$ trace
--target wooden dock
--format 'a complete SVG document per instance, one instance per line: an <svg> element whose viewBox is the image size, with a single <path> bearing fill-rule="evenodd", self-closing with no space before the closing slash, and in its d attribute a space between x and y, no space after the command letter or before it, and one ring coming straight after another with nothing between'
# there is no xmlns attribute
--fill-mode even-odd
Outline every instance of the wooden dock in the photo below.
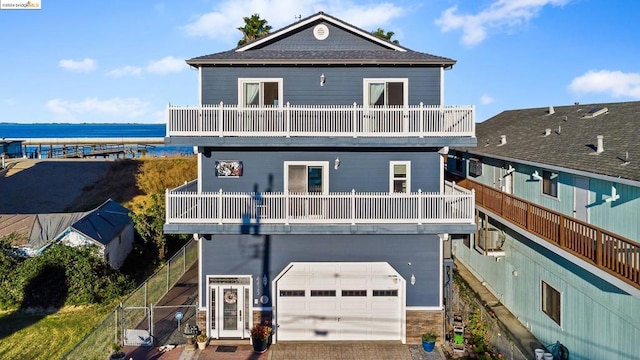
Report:
<svg viewBox="0 0 640 360"><path fill-rule="evenodd" d="M29 158L92 158L127 157L127 155L134 157L139 154L143 155L156 146L164 144L164 138L31 138L27 139L21 139L23 148L23 156Z"/></svg>

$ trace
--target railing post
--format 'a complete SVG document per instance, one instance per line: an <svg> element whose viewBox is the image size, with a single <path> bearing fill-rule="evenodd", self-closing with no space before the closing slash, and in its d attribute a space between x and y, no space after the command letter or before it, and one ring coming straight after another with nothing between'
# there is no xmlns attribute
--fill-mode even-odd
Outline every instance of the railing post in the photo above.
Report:
<svg viewBox="0 0 640 360"><path fill-rule="evenodd" d="M284 208L285 214L285 225L289 225L290 204L290 193L287 192L285 195L285 210Z"/></svg>
<svg viewBox="0 0 640 360"><path fill-rule="evenodd" d="M351 214L352 224L350 225L355 225L355 213L356 209L355 198L355 189L352 189L351 193Z"/></svg>
<svg viewBox="0 0 640 360"><path fill-rule="evenodd" d="M602 232L598 229L596 227L596 234L595 238L596 242L596 264L600 267L602 267L603 261L603 248L604 244Z"/></svg>
<svg viewBox="0 0 640 360"><path fill-rule="evenodd" d="M471 218L473 221L473 212L475 201L476 196L475 195L475 189L471 189L471 200L469 204L469 214L471 214Z"/></svg>
<svg viewBox="0 0 640 360"><path fill-rule="evenodd" d="M355 101L353 104L352 118L353 122L352 129L353 134L353 138L357 138L357 105Z"/></svg>
<svg viewBox="0 0 640 360"><path fill-rule="evenodd" d="M186 247L183 247L183 274L186 273Z"/></svg>
<svg viewBox="0 0 640 360"><path fill-rule="evenodd" d="M223 102L221 101L219 105L218 114L218 125L219 137L223 137L223 116L224 112L223 109Z"/></svg>
<svg viewBox="0 0 640 360"><path fill-rule="evenodd" d="M422 102L420 102L419 107L419 136L420 138L424 138L424 123L423 125L424 119L424 103Z"/></svg>
<svg viewBox="0 0 640 360"><path fill-rule="evenodd" d="M291 111L290 102L287 102L286 105L285 109L286 117L285 115L286 129L286 137L289 138L290 138L291 125Z"/></svg>
<svg viewBox="0 0 640 360"><path fill-rule="evenodd" d="M217 202L217 208L219 221L218 224L221 225L223 224L223 215L222 206L223 202L222 199L223 193L221 188L219 191L219 194Z"/></svg>
<svg viewBox="0 0 640 360"><path fill-rule="evenodd" d="M565 228L564 223L565 225L565 219L564 215L561 214L559 217L559 222L558 226L559 230L559 245L562 249L566 248Z"/></svg>
<svg viewBox="0 0 640 360"><path fill-rule="evenodd" d="M423 214L422 213L422 190L420 189L418 189L418 225L422 225Z"/></svg>

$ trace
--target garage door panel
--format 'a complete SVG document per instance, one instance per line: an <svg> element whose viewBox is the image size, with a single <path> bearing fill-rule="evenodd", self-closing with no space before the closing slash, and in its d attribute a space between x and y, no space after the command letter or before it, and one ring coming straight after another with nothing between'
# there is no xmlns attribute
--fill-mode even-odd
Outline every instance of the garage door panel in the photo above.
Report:
<svg viewBox="0 0 640 360"><path fill-rule="evenodd" d="M354 340L383 340L396 341L402 339L402 298L397 295L403 293L401 287L404 283L396 272L386 263L341 263L337 264L321 263L295 263L276 283L276 289L283 289L283 284L289 289L304 290L304 296L279 296L283 294L293 294L278 291L276 319L278 326L278 340L319 341ZM304 273L304 280L299 276ZM304 283L305 289L299 288Z"/></svg>

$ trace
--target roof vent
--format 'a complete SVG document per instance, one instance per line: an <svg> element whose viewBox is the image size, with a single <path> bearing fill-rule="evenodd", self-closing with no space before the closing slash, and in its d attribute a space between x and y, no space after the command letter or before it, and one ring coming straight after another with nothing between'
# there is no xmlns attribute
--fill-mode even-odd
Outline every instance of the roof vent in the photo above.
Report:
<svg viewBox="0 0 640 360"><path fill-rule="evenodd" d="M594 108L590 109L587 113L583 115L583 118L593 118L599 115L604 114L608 112L608 108L604 107L600 108Z"/></svg>
<svg viewBox="0 0 640 360"><path fill-rule="evenodd" d="M551 130L552 129L549 128L545 129L544 135L545 137L550 135L551 134Z"/></svg>
<svg viewBox="0 0 640 360"><path fill-rule="evenodd" d="M553 106L549 106L548 113L550 115L555 113Z"/></svg>
<svg viewBox="0 0 640 360"><path fill-rule="evenodd" d="M596 153L601 153L604 151L603 142L603 135L598 135L597 138L597 144Z"/></svg>
<svg viewBox="0 0 640 360"><path fill-rule="evenodd" d="M507 143L506 136L507 135L501 135L500 142L498 146L501 146L506 144Z"/></svg>

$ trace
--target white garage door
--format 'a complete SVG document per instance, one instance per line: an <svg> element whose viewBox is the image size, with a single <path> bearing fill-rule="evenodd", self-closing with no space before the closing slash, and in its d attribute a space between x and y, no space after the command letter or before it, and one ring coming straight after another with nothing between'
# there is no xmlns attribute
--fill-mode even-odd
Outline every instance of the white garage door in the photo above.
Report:
<svg viewBox="0 0 640 360"><path fill-rule="evenodd" d="M290 340L304 341L317 340L402 340L403 328L405 281L388 263L291 263L276 280L276 323L278 327L276 337L277 341Z"/></svg>

